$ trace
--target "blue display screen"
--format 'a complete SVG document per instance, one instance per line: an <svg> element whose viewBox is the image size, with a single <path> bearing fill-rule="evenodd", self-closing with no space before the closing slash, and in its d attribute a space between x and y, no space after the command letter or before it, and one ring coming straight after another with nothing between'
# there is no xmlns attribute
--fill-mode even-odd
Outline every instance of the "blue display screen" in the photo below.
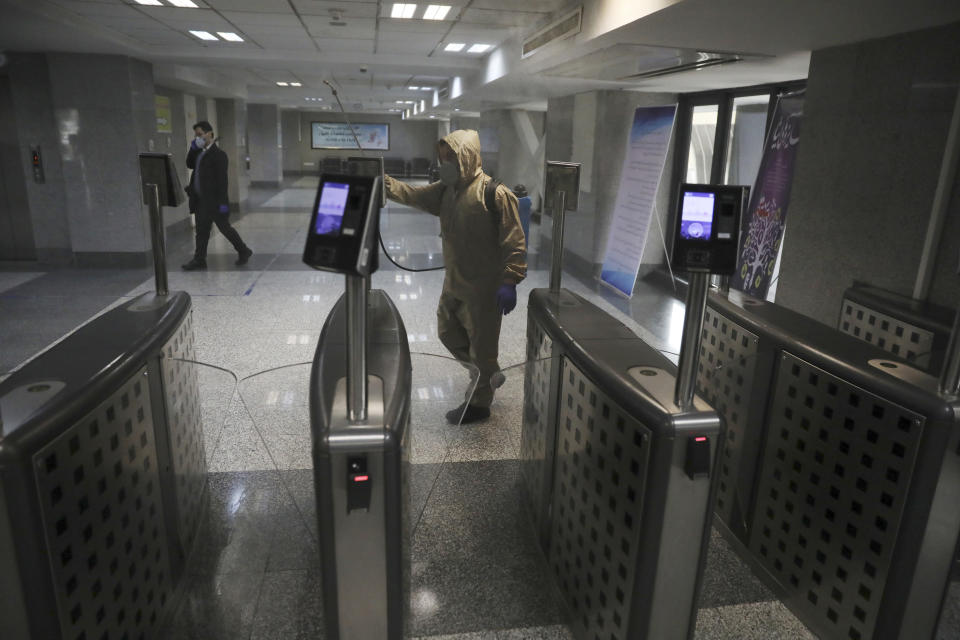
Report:
<svg viewBox="0 0 960 640"><path fill-rule="evenodd" d="M686 240L709 241L711 237L714 210L715 194L706 192L684 192L681 213L681 219L680 236Z"/></svg>
<svg viewBox="0 0 960 640"><path fill-rule="evenodd" d="M340 234L344 213L349 192L349 185L342 183L325 182L322 187L316 218L315 233L322 235L331 235L335 236Z"/></svg>

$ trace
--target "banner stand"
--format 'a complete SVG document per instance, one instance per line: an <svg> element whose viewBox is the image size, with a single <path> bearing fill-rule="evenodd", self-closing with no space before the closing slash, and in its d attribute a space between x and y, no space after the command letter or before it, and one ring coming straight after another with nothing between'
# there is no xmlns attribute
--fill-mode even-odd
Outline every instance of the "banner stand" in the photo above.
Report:
<svg viewBox="0 0 960 640"><path fill-rule="evenodd" d="M639 270L660 183L673 132L677 104L664 106L639 107L635 111L621 173L620 184L599 281L627 299L631 298Z"/></svg>

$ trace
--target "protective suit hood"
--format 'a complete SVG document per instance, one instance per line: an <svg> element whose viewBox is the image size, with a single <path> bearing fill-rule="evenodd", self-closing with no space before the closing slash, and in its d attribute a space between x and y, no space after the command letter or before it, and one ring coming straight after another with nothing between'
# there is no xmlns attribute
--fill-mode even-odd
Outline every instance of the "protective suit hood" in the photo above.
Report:
<svg viewBox="0 0 960 640"><path fill-rule="evenodd" d="M457 130L440 139L450 147L457 156L462 184L470 184L481 172L481 146L478 132L474 130Z"/></svg>

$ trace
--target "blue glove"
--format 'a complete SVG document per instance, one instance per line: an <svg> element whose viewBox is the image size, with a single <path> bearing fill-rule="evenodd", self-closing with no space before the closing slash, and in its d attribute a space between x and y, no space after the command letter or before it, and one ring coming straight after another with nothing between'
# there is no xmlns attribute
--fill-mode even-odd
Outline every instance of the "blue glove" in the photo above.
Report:
<svg viewBox="0 0 960 640"><path fill-rule="evenodd" d="M516 284L503 284L498 289L496 293L498 309L502 315L507 315L515 308L517 299L516 296Z"/></svg>
<svg viewBox="0 0 960 640"><path fill-rule="evenodd" d="M229 205L227 204L223 204L219 205L219 213L224 214L230 213L229 212Z"/></svg>

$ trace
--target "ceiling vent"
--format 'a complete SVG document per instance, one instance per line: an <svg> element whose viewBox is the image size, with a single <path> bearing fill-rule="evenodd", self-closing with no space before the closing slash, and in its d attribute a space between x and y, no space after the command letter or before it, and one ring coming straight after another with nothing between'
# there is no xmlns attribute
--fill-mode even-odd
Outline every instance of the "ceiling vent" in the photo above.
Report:
<svg viewBox="0 0 960 640"><path fill-rule="evenodd" d="M651 78L762 57L753 54L720 52L708 52L690 49L628 44L618 44L563 63L545 71L544 75L572 78L622 82L636 82Z"/></svg>
<svg viewBox="0 0 960 640"><path fill-rule="evenodd" d="M331 26L340 27L347 26L347 23L343 19L343 11L339 9L331 9L329 12L331 16L331 19L329 23Z"/></svg>
<svg viewBox="0 0 960 640"><path fill-rule="evenodd" d="M581 30L583 8L581 6L536 32L524 40L522 44L522 58L527 58L540 49L551 43L579 34Z"/></svg>

